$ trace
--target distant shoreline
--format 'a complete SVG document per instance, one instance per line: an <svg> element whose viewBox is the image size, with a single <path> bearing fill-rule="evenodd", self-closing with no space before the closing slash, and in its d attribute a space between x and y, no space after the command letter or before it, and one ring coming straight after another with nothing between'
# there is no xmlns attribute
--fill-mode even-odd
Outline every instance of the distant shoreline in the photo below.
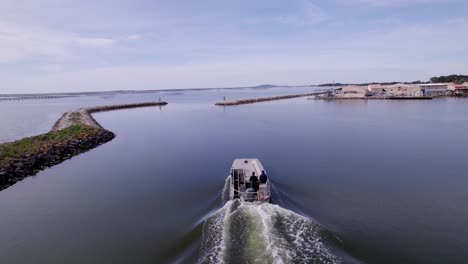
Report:
<svg viewBox="0 0 468 264"><path fill-rule="evenodd" d="M10 94L0 94L0 102L2 99L2 97L19 97L23 96L25 97L46 96L69 97L77 96L96 95L104 95L127 94L143 94L147 93L170 92L198 91L220 90L251 89L262 89L285 88L308 88L320 87L317 85L299 85L295 86L281 85L260 85L258 86L234 87L203 88L188 88L151 90L116 90L104 91L82 92L69 92L63 93L59 92L41 93L32 93Z"/></svg>

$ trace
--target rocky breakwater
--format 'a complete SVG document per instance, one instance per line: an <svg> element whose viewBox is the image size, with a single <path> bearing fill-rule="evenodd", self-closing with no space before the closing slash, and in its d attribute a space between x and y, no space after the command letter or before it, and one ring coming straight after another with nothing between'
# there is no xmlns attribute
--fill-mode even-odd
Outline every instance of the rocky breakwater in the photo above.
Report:
<svg viewBox="0 0 468 264"><path fill-rule="evenodd" d="M220 106L232 106L245 104L249 104L263 102L278 100L290 99L302 97L312 96L329 93L327 92L313 92L315 93L296 94L292 95L288 95L269 97L257 98L249 99L245 99L228 101L224 101L216 103L215 105Z"/></svg>
<svg viewBox="0 0 468 264"><path fill-rule="evenodd" d="M92 113L123 109L166 105L166 102L149 102L147 103L103 106L87 108L83 108L65 113L54 125L51 131L41 135L30 137L0 145L0 190L4 189L28 176L34 175L45 168L58 164L79 154L87 151L112 140L115 136L115 134L105 129L92 117Z"/></svg>

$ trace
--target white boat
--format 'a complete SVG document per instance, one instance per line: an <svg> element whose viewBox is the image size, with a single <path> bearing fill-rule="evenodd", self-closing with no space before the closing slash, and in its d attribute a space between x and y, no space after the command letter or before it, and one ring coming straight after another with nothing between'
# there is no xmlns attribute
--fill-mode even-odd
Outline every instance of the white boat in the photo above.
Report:
<svg viewBox="0 0 468 264"><path fill-rule="evenodd" d="M270 181L263 182L259 181L256 183L251 182L252 175L255 175L258 180L263 172L266 176L266 172L262 165L258 159L235 159L230 172L230 188L229 197L231 200L235 199L239 199L243 202L258 203L271 202L270 187Z"/></svg>

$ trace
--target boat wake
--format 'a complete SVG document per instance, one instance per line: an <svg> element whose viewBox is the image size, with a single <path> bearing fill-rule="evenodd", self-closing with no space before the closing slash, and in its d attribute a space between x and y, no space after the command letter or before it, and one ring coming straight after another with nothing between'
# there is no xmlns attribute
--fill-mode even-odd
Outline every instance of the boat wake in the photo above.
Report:
<svg viewBox="0 0 468 264"><path fill-rule="evenodd" d="M308 218L276 205L266 203L259 205L243 204L238 200L230 200L225 203L223 207L212 214L205 220L200 251L199 263L341 263L341 259L333 254L331 250L325 245L324 240L325 229Z"/></svg>

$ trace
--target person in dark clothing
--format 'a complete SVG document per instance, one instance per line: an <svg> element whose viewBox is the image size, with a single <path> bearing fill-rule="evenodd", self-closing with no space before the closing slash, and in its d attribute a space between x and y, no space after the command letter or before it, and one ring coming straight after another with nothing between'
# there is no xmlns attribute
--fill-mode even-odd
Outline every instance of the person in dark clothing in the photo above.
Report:
<svg viewBox="0 0 468 264"><path fill-rule="evenodd" d="M253 181L252 183L252 187L256 193L257 191L258 193L259 187L259 181Z"/></svg>
<svg viewBox="0 0 468 264"><path fill-rule="evenodd" d="M251 175L249 182L250 180L251 186L255 191L256 193L259 189L259 182L258 178L255 174L255 172L252 172L252 177Z"/></svg>
<svg viewBox="0 0 468 264"><path fill-rule="evenodd" d="M263 184L267 182L268 178L264 170L262 170L262 172L259 178L260 179L260 183L264 183Z"/></svg>
<svg viewBox="0 0 468 264"><path fill-rule="evenodd" d="M255 174L255 172L252 172L252 175L249 180L251 183L257 181L258 183L258 178Z"/></svg>

